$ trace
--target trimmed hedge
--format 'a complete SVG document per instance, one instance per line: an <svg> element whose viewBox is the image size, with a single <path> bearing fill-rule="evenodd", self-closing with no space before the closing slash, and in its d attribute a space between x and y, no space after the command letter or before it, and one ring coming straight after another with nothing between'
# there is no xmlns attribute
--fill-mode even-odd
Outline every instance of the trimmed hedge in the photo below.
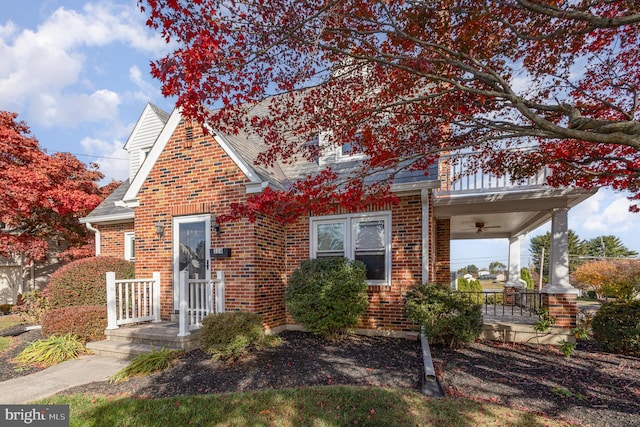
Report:
<svg viewBox="0 0 640 427"><path fill-rule="evenodd" d="M43 316L42 323L42 332L43 336L48 337L55 335L59 336L69 334L75 335L82 341L86 342L93 341L97 341L105 339L104 332L107 326L107 313L105 305L99 306L83 306L67 307L50 310Z"/></svg>
<svg viewBox="0 0 640 427"><path fill-rule="evenodd" d="M331 340L338 340L351 327L356 325L360 316L364 314L368 306L368 300L365 265L359 261L352 261L342 258L320 258L303 261L300 265L292 274L289 280L285 296L285 301L287 308L294 319L303 324L308 331Z"/></svg>
<svg viewBox="0 0 640 427"><path fill-rule="evenodd" d="M52 274L51 279L45 290L51 309L75 306L98 305L106 305L106 273L114 270L117 279L134 279L134 264L125 260L113 257L93 257L78 260L64 266Z"/></svg>
<svg viewBox="0 0 640 427"><path fill-rule="evenodd" d="M640 300L636 300L629 302L613 302L603 304L594 317L591 325L592 327L594 340L601 345L603 349L610 352L640 356Z"/></svg>

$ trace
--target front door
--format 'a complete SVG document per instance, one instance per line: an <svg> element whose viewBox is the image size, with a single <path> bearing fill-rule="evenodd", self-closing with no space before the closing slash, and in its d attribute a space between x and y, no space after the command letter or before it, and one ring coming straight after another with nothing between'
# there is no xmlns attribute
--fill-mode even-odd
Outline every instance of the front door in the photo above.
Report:
<svg viewBox="0 0 640 427"><path fill-rule="evenodd" d="M205 279L209 280L211 276L209 267L210 263L210 215L195 215L197 216L177 217L173 219L173 289L174 311L178 310L180 306L179 281L181 271L189 271L189 279Z"/></svg>

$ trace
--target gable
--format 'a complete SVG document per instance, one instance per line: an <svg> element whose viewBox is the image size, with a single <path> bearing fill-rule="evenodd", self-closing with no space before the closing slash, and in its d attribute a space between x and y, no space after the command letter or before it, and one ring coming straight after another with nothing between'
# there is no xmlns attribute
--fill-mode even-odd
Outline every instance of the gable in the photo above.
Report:
<svg viewBox="0 0 640 427"><path fill-rule="evenodd" d="M132 181L140 168L150 150L169 118L169 114L148 102L123 148L129 153L130 170L129 177L129 181Z"/></svg>

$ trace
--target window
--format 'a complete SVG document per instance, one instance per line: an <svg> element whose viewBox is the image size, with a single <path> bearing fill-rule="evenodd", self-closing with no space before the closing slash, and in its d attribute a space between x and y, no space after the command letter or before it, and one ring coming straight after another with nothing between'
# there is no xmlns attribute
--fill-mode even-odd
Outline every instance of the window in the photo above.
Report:
<svg viewBox="0 0 640 427"><path fill-rule="evenodd" d="M376 213L339 216L311 218L311 257L342 257L362 261L367 269L367 282L372 285L390 285L391 250L390 213Z"/></svg>
<svg viewBox="0 0 640 427"><path fill-rule="evenodd" d="M124 235L124 259L130 261L135 261L135 236L133 232L125 232Z"/></svg>
<svg viewBox="0 0 640 427"><path fill-rule="evenodd" d="M361 133L355 133L353 141L342 144L339 148L339 154L338 159L344 159L356 158L365 157L361 151L363 136Z"/></svg>

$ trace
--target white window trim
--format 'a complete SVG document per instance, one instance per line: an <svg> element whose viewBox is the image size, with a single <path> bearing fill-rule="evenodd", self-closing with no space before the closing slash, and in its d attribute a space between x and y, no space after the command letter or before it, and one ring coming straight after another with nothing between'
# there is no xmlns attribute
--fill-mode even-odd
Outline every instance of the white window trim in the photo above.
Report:
<svg viewBox="0 0 640 427"><path fill-rule="evenodd" d="M128 261L134 261L135 259L135 251L133 255L132 253L132 245L135 245L135 233L133 232L125 232L124 235L124 259Z"/></svg>
<svg viewBox="0 0 640 427"><path fill-rule="evenodd" d="M366 159L367 155L361 152L353 154L343 155L342 152L342 146L330 141L333 134L332 130L327 132L319 132L318 137L319 154L318 163L320 165L327 165L357 160L362 160Z"/></svg>
<svg viewBox="0 0 640 427"><path fill-rule="evenodd" d="M309 223L310 231L310 258L316 258L317 238L317 225L322 224L330 224L340 222L345 223L345 257L349 259L355 259L353 244L353 233L355 221L365 220L380 219L384 221L385 233L385 280L367 280L368 284L374 286L391 286L391 268L392 264L391 239L392 235L391 230L391 211L382 211L380 212L363 213L355 214L333 215L318 217L311 217Z"/></svg>

